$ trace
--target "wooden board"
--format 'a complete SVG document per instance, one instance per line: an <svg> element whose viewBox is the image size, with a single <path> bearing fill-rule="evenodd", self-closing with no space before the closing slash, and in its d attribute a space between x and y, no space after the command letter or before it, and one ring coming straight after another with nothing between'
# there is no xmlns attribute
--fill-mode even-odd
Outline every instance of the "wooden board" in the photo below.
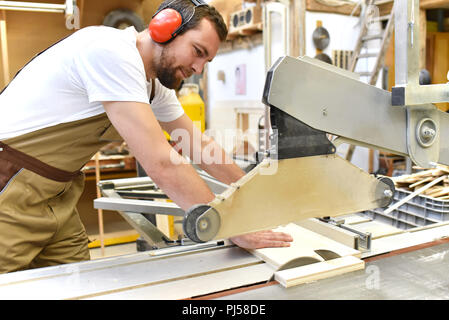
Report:
<svg viewBox="0 0 449 320"><path fill-rule="evenodd" d="M358 243L358 236L351 232L332 224L327 223L315 218L311 218L303 221L296 222L298 225L309 230L327 237L344 245L351 248L357 248Z"/></svg>
<svg viewBox="0 0 449 320"><path fill-rule="evenodd" d="M268 281L272 274L271 269L264 264L258 264L240 268L230 269L223 269L222 271L202 274L191 277L187 277L176 279L172 281L164 281L150 285L137 286L126 290L120 290L108 292L100 295L86 298L87 299L110 300L140 300L144 299L159 300L190 299L190 298L214 293L250 285L257 283Z"/></svg>
<svg viewBox="0 0 449 320"><path fill-rule="evenodd" d="M372 221L368 222L358 224L352 225L350 227L361 232L367 233L371 233L371 238L372 240L383 237L401 233L403 232L403 230L387 224L385 223L375 221Z"/></svg>
<svg viewBox="0 0 449 320"><path fill-rule="evenodd" d="M348 225L352 225L362 223L371 221L372 219L356 214L351 214L349 215L344 215L339 217L339 219L343 219L344 220L344 224Z"/></svg>
<svg viewBox="0 0 449 320"><path fill-rule="evenodd" d="M401 200L400 202L407 202L413 197L421 194L422 195L437 198L449 196L449 166L438 164L435 169L422 170L412 174L404 175L392 178L397 189L401 188L413 192L410 196ZM399 205L398 202L395 206Z"/></svg>
<svg viewBox="0 0 449 320"><path fill-rule="evenodd" d="M353 271L364 269L364 261L352 256L349 256L313 264L276 272L275 275L275 279L286 288L305 283L315 281Z"/></svg>
<svg viewBox="0 0 449 320"><path fill-rule="evenodd" d="M306 7L307 11L320 12L332 13L336 13L346 15L354 14L355 16L359 16L360 14L360 7L358 7L355 11L356 3L344 3L342 2L338 5L326 5L316 0L306 0Z"/></svg>
<svg viewBox="0 0 449 320"><path fill-rule="evenodd" d="M4 83L9 83L10 79L9 70L8 46L7 38L6 23L6 14L4 10L0 10L0 44L1 52L3 76Z"/></svg>
<svg viewBox="0 0 449 320"><path fill-rule="evenodd" d="M363 261L359 259L361 256L361 252L350 247L344 245L319 234L302 227L294 223L289 224L272 230L289 234L293 237L293 241L290 247L274 248L268 248L253 250L249 250L252 254L262 259L276 271L273 278L285 287L289 287L310 281L314 281L355 270L363 269L364 265Z"/></svg>
<svg viewBox="0 0 449 320"><path fill-rule="evenodd" d="M337 242L319 234L297 225L298 224L290 223L290 224L273 229L273 231L282 232L289 234L293 237L293 241L289 247L275 248L266 248L254 250L250 250L251 253L260 258L277 270L295 259L303 259L306 264L308 261L317 260L314 262L321 262L327 260L319 255L316 251L323 252L324 251L330 254L336 254L341 257L350 256L361 257L361 252Z"/></svg>
<svg viewBox="0 0 449 320"><path fill-rule="evenodd" d="M425 9L435 9L448 8L449 10L449 2L446 0L421 0L420 3L420 8Z"/></svg>

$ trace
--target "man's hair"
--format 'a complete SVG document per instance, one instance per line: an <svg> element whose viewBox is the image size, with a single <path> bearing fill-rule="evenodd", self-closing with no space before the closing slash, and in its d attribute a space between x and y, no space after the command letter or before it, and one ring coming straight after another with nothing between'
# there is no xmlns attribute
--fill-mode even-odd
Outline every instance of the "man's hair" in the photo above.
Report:
<svg viewBox="0 0 449 320"><path fill-rule="evenodd" d="M180 35L189 30L197 27L203 18L208 19L213 25L219 37L220 41L225 41L227 36L228 31L225 23L221 15L213 6L207 5L195 6L191 0L166 0L161 3L158 9L159 10L163 8L171 8L177 11L182 15L183 23L187 20L192 16L189 22L184 26L182 30L178 35Z"/></svg>

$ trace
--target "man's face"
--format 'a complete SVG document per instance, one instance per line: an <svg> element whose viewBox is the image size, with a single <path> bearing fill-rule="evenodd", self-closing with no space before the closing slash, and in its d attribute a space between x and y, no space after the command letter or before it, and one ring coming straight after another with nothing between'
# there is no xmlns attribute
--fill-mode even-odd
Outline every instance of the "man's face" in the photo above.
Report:
<svg viewBox="0 0 449 320"><path fill-rule="evenodd" d="M215 56L218 50L220 44L220 40L211 22L203 18L197 28L188 30L163 47L159 61L155 65L157 78L165 87L173 89L179 88L181 81L189 77L193 74L201 74L205 63L211 61Z"/></svg>

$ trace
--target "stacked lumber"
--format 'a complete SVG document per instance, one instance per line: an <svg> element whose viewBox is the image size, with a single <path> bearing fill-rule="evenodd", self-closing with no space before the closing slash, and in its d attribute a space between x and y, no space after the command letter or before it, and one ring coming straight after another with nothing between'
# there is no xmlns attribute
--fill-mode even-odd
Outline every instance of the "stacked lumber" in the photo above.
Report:
<svg viewBox="0 0 449 320"><path fill-rule="evenodd" d="M392 178L395 184L395 188L403 189L414 192L421 188L424 190L420 193L423 195L441 200L449 200L449 167L447 166L438 164L436 168L432 169L425 170L418 167L413 168L419 170L418 172L412 174L395 177ZM422 187L431 184L435 180L441 178L439 177L443 177L439 182L426 189Z"/></svg>

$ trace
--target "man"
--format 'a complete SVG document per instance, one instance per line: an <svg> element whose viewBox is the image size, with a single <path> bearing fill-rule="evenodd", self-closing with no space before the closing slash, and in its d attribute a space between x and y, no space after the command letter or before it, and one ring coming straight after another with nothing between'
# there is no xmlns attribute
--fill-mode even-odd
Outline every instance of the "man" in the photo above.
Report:
<svg viewBox="0 0 449 320"><path fill-rule="evenodd" d="M162 128L169 133L180 128L189 131L192 147L191 154L202 151L193 149L194 144L211 147L222 157L222 163L200 164L202 168L224 183L236 182L245 173L229 159L222 149L211 138L193 133L196 128L184 113L173 90L178 87L183 79L202 72L204 65L216 55L220 42L226 38L227 30L219 13L212 7L189 0L164 1L160 8L172 8L181 14L183 23L187 22L174 38L164 43L156 42L148 30L137 33L133 27L121 30L101 26L84 28L48 49L30 62L0 94L0 273L80 261L89 259L86 233L76 210L76 204L83 189L84 177L79 171L103 145L122 136L146 172L171 199L185 210L196 204L210 202L215 196L189 163L172 149L164 136ZM245 248L256 248L272 246L288 246L291 239L287 234L264 231L232 238L233 243ZM192 141L199 135L199 141Z"/></svg>

